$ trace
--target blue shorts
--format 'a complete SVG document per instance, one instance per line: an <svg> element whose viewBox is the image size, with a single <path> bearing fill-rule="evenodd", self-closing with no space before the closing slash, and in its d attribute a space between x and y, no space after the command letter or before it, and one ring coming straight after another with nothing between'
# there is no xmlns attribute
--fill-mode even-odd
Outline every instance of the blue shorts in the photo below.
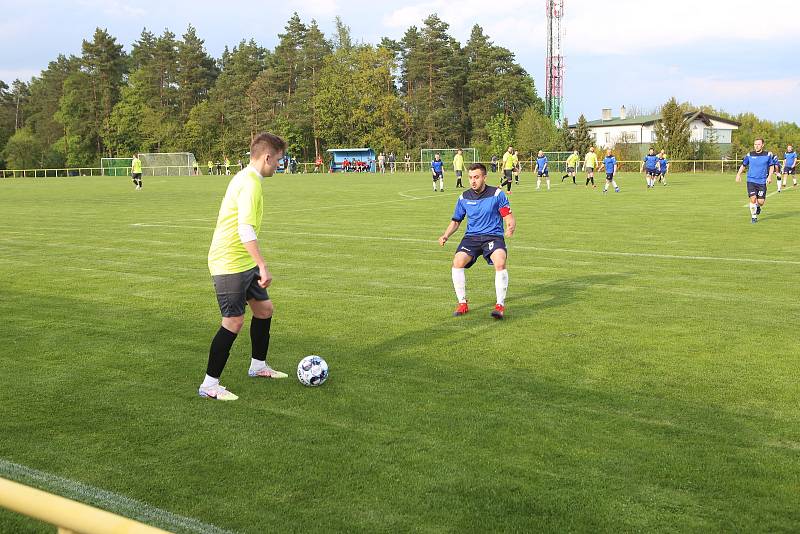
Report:
<svg viewBox="0 0 800 534"><path fill-rule="evenodd" d="M761 199L765 199L767 188L766 184L758 184L748 181L747 184L748 197L752 197L754 196Z"/></svg>
<svg viewBox="0 0 800 534"><path fill-rule="evenodd" d="M667 172L666 170L663 170L659 171L660 176L666 176Z"/></svg>
<svg viewBox="0 0 800 534"><path fill-rule="evenodd" d="M659 171L656 169L646 169L646 174L650 176L656 177L660 175L660 171Z"/></svg>
<svg viewBox="0 0 800 534"><path fill-rule="evenodd" d="M612 173L606 173L607 175L606 177L607 181L612 181L614 177L614 174Z"/></svg>
<svg viewBox="0 0 800 534"><path fill-rule="evenodd" d="M783 172L783 174L790 175L795 175L795 168L793 167L784 167Z"/></svg>
<svg viewBox="0 0 800 534"><path fill-rule="evenodd" d="M436 181L443 178L443 172L437 172L433 171L433 181Z"/></svg>
<svg viewBox="0 0 800 534"><path fill-rule="evenodd" d="M460 243L456 252L464 252L471 256L471 260L464 268L470 268L476 262L479 255L482 255L489 265L493 265L491 258L492 253L499 249L507 250L503 236L496 236L479 235L475 236L465 236Z"/></svg>
<svg viewBox="0 0 800 534"><path fill-rule="evenodd" d="M545 177L549 177L549 172L548 170L544 170L546 171L539 172L536 174L540 177L544 176Z"/></svg>

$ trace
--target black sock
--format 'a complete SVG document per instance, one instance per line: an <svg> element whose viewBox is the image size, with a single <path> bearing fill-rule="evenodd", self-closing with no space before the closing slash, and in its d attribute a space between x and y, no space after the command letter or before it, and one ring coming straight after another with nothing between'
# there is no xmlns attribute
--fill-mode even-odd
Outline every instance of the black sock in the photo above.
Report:
<svg viewBox="0 0 800 534"><path fill-rule="evenodd" d="M592 185L595 185L594 179L592 176L591 181Z"/></svg>
<svg viewBox="0 0 800 534"><path fill-rule="evenodd" d="M576 179L574 175L572 178L573 184L577 185L576 184Z"/></svg>
<svg viewBox="0 0 800 534"><path fill-rule="evenodd" d="M266 358L269 346L270 336L271 318L262 319L253 317L251 318L250 335L252 347L252 358L261 361L266 361Z"/></svg>
<svg viewBox="0 0 800 534"><path fill-rule="evenodd" d="M588 186L589 184L589 178L586 179L586 184L584 185Z"/></svg>
<svg viewBox="0 0 800 534"><path fill-rule="evenodd" d="M219 378L221 375L227 362L231 348L238 334L232 332L221 326L212 341L208 361L206 374L214 378Z"/></svg>

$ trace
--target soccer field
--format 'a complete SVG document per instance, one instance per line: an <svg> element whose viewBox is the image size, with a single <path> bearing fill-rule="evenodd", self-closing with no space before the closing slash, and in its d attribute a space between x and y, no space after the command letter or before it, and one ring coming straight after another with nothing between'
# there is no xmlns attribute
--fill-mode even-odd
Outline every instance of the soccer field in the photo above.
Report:
<svg viewBox="0 0 800 534"><path fill-rule="evenodd" d="M530 172L510 195L518 232L508 241L510 278L506 321L493 321L494 273L481 259L467 274L470 313L455 319L450 263L464 227L441 249L436 241L449 222L458 193L448 172L445 192L432 192L429 174L277 176L266 180L261 244L274 278L270 293L275 305L269 361L292 378L269 381L248 378L249 318L235 345L221 382L241 398L231 404L198 398L210 342L220 320L205 258L228 177L148 177L139 193L127 178L0 179L0 330L3 382L0 392L0 474L174 530L259 532L714 531L800 531L800 348L798 341L800 246L800 189L770 195L759 224L751 225L744 184L735 184L732 175L672 175L669 186L646 190L642 174L621 174L619 195L569 184L554 176L554 190L535 192ZM320 388L305 388L293 378L296 363L306 354L321 354L330 366L330 379ZM46 525L1 511L0 532L50 532Z"/></svg>

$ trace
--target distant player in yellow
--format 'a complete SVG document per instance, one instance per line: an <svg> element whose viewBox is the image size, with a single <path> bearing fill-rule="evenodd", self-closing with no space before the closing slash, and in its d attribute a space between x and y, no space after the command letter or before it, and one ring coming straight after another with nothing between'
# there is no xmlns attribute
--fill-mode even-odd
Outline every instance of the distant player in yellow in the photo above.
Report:
<svg viewBox="0 0 800 534"><path fill-rule="evenodd" d="M208 256L208 264L222 317L222 322L211 344L205 378L198 391L201 397L226 401L239 398L218 383L228 359L232 345L243 326L246 304L254 314L250 326L252 349L251 363L248 373L249 377L284 378L288 375L268 366L266 362L269 345L273 305L266 290L273 280L259 247L258 238L263 216L262 178L273 176L286 149L286 142L275 134L263 133L255 137L251 143L249 165L231 179L221 205Z"/></svg>
<svg viewBox="0 0 800 534"><path fill-rule="evenodd" d="M574 150L572 154L567 158L566 163L566 174L562 178L562 183L566 178L571 177L574 185L576 185L576 172L580 158L577 150Z"/></svg>
<svg viewBox="0 0 800 534"><path fill-rule="evenodd" d="M225 173L226 175L230 175L230 161L228 157L226 156L224 156L224 163Z"/></svg>
<svg viewBox="0 0 800 534"><path fill-rule="evenodd" d="M142 163L137 154L133 154L132 159L131 170L133 182L136 190L142 190Z"/></svg>
<svg viewBox="0 0 800 534"><path fill-rule="evenodd" d="M595 147L590 147L589 151L586 155L584 161L584 169L587 173L586 184L587 188L591 180L593 188L597 188L594 181L594 171L598 165L598 158L595 152Z"/></svg>
<svg viewBox="0 0 800 534"><path fill-rule="evenodd" d="M456 188L464 188L462 181L462 178L464 170L464 161L462 149L458 148L456 154L454 157L453 164L455 174L457 179Z"/></svg>
<svg viewBox="0 0 800 534"><path fill-rule="evenodd" d="M503 177L501 181L500 187L506 186L508 192L510 193L512 185L514 169L518 166L518 159L512 146L509 146L506 153L504 153L502 160Z"/></svg>
<svg viewBox="0 0 800 534"><path fill-rule="evenodd" d="M213 161L211 160L209 160L207 164L208 170L208 175L212 175L213 173Z"/></svg>

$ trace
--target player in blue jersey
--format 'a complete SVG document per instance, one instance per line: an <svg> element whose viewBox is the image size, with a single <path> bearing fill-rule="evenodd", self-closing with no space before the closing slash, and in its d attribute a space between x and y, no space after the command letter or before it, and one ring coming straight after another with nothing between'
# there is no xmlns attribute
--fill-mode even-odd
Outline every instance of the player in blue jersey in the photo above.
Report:
<svg viewBox="0 0 800 534"><path fill-rule="evenodd" d="M765 202L767 185L771 183L772 175L774 168L772 164L772 154L763 150L764 146L764 140L758 137L754 142L754 150L745 156L736 177L736 182L740 184L742 172L747 168L747 189L750 200L751 223L757 223L759 215Z"/></svg>
<svg viewBox="0 0 800 534"><path fill-rule="evenodd" d="M440 192L444 191L443 180L443 161L442 161L439 153L435 153L434 160L431 161L431 166L433 181L433 192L437 191L436 190L437 179L439 183L439 190Z"/></svg>
<svg viewBox="0 0 800 534"><path fill-rule="evenodd" d="M786 187L787 183L787 175L792 175L793 187L797 186L796 168L797 164L797 154L794 150L792 145L788 145L784 155L783 176L782 174L783 187Z"/></svg>
<svg viewBox="0 0 800 534"><path fill-rule="evenodd" d="M660 173L657 167L658 157L655 153L655 149L650 148L647 155L644 157L640 167L640 172L646 172L647 185L648 189L654 187L657 179L659 177Z"/></svg>
<svg viewBox="0 0 800 534"><path fill-rule="evenodd" d="M619 193L620 189L615 180L615 176L617 169L617 163L616 159L613 155L611 149L607 149L605 157L602 164L605 168L606 174L606 181L603 189L603 193L607 193L609 184L613 185L615 193Z"/></svg>
<svg viewBox="0 0 800 534"><path fill-rule="evenodd" d="M659 181L665 186L667 186L667 180L666 176L668 172L669 166L669 161L666 157L664 150L661 150L658 155L658 159Z"/></svg>
<svg viewBox="0 0 800 534"><path fill-rule="evenodd" d="M536 191L540 190L541 182L544 176L546 180L547 190L550 190L550 186L549 169L548 158L544 154L544 152L540 150L537 155L536 166L537 176L537 180Z"/></svg>
<svg viewBox="0 0 800 534"><path fill-rule="evenodd" d="M471 267L480 255L495 268L496 305L490 315L496 319L503 319L505 310L504 304L508 286L508 272L506 268L507 252L504 236L509 238L514 234L516 223L510 208L508 198L501 188L486 185L486 167L480 163L475 163L469 166L469 174L470 188L459 196L450 224L439 239L439 244L443 247L448 240L458 229L465 217L467 218L466 232L455 253L452 265L452 278L458 304L453 316L461 316L468 312L465 270Z"/></svg>

